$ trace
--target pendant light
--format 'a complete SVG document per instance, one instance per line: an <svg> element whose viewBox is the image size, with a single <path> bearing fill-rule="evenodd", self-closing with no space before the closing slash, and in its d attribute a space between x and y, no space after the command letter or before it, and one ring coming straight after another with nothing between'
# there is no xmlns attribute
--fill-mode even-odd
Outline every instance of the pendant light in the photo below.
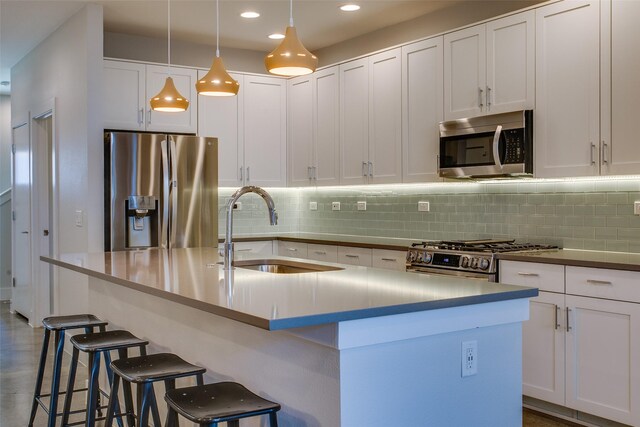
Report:
<svg viewBox="0 0 640 427"><path fill-rule="evenodd" d="M292 4L293 0L290 0L290 20L289 25L286 29L285 36L280 45L265 58L265 64L268 71L273 74L285 76L295 76L309 74L315 71L318 61L317 57L308 51L302 44L298 38L293 21Z"/></svg>
<svg viewBox="0 0 640 427"><path fill-rule="evenodd" d="M171 76L170 38L170 29L171 25L170 12L170 0L168 0L168 41L167 70L168 76L162 89L158 94L151 98L150 103L152 110L163 112L182 112L188 110L189 102L185 97L180 94L175 85Z"/></svg>
<svg viewBox="0 0 640 427"><path fill-rule="evenodd" d="M232 96L237 95L239 88L239 83L229 75L225 68L219 52L219 0L216 0L216 54L211 67L206 75L196 83L196 87L198 94L208 96Z"/></svg>

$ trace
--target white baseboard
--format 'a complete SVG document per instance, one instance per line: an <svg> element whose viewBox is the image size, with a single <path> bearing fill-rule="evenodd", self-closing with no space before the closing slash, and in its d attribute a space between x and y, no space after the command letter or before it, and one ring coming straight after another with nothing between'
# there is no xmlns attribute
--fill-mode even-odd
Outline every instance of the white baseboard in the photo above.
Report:
<svg viewBox="0 0 640 427"><path fill-rule="evenodd" d="M0 301L9 300L11 299L12 293L12 288L10 287L0 287Z"/></svg>

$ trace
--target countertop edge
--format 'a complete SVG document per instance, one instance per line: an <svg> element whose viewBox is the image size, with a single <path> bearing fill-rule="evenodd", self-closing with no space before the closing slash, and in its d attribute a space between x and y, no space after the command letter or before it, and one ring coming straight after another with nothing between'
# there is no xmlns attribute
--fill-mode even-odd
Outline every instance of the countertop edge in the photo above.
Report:
<svg viewBox="0 0 640 427"><path fill-rule="evenodd" d="M497 255L498 260L510 261L531 262L535 263L561 265L570 266L591 268L610 269L614 270L633 271L640 272L640 265L636 264L613 262L615 261L603 261L585 260L566 258L540 257L542 256L531 254L515 254L503 253Z"/></svg>
<svg viewBox="0 0 640 427"><path fill-rule="evenodd" d="M286 241L313 244L333 245L337 246L354 247L389 250L406 251L409 245L398 245L378 243L352 242L348 242L336 239L319 239L291 236L268 235L266 236L234 236L233 241L238 242L267 241ZM225 239L219 238L217 243L223 243Z"/></svg>

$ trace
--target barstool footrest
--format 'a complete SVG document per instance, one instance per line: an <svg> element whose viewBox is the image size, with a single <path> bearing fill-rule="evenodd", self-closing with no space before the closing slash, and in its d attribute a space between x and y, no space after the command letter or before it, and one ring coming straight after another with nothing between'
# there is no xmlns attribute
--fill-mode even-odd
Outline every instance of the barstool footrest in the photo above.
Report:
<svg viewBox="0 0 640 427"><path fill-rule="evenodd" d="M77 425L82 425L86 423L86 419L81 421L77 421L72 423L68 423L61 427L69 427ZM135 416L135 414L125 413L127 412L123 413L114 414L113 418L125 417L131 415L133 415L136 419L137 421L137 416ZM85 408L80 410L72 411L68 414L73 414L78 413L85 412ZM97 421L102 421L106 419L106 417L99 417L94 420ZM104 409L108 408L105 405L104 407L100 407L100 409Z"/></svg>
<svg viewBox="0 0 640 427"><path fill-rule="evenodd" d="M43 394L39 396L35 397L35 399L38 403L44 410L46 414L49 414L49 409L47 405L42 401L41 397L49 397L52 395L49 393L47 394ZM100 392L102 396L108 399L110 395L100 388ZM73 389L73 393L79 392L88 391L87 387L79 389ZM82 410L77 410L69 412L71 414L87 411L84 409L80 409ZM103 405L96 409L106 409L108 405ZM61 395L68 393L65 391L62 391L58 394ZM56 416L60 416L64 413L61 412L56 414Z"/></svg>

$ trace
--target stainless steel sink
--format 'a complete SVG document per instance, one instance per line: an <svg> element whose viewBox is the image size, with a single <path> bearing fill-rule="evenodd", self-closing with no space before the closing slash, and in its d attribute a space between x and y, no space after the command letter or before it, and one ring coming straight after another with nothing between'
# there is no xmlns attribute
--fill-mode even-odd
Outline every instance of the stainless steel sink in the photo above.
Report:
<svg viewBox="0 0 640 427"><path fill-rule="evenodd" d="M235 261L232 265L236 267L265 272L280 274L291 274L308 273L343 270L344 268L317 264L279 259L260 259L258 260L253 260Z"/></svg>

